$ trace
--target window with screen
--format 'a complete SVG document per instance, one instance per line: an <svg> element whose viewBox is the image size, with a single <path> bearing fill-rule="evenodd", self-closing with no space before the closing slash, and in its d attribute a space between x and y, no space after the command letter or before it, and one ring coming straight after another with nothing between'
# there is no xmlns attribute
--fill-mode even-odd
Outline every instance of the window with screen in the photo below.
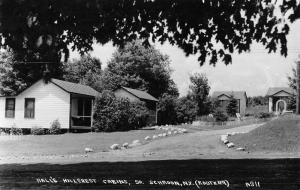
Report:
<svg viewBox="0 0 300 190"><path fill-rule="evenodd" d="M27 118L34 118L35 112L35 99L33 98L25 98L25 107L24 111L25 109L24 117Z"/></svg>
<svg viewBox="0 0 300 190"><path fill-rule="evenodd" d="M78 116L90 116L91 114L91 100L89 99L79 98L78 101Z"/></svg>
<svg viewBox="0 0 300 190"><path fill-rule="evenodd" d="M6 98L5 113L5 117L8 118L14 118L15 116L15 98Z"/></svg>

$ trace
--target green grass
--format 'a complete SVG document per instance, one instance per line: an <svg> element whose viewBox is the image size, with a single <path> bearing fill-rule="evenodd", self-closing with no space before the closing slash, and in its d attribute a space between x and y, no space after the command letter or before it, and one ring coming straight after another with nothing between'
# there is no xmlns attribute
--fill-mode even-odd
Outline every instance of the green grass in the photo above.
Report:
<svg viewBox="0 0 300 190"><path fill-rule="evenodd" d="M98 133L68 133L60 135L53 135L31 136L33 135L16 136L10 139L10 137L0 137L0 156L18 156L25 155L23 156L40 155L58 155L73 154L84 153L84 150L86 147L93 148L95 152L99 152L108 151L110 146L116 143L121 145L126 142L130 144L134 140L139 140L143 143L145 143L144 137L149 136L151 137L155 134L166 132L162 130L156 130L148 128L148 129L135 130L124 132Z"/></svg>
<svg viewBox="0 0 300 190"><path fill-rule="evenodd" d="M284 117L270 121L264 125L246 134L235 135L231 137L229 141L233 142L238 146L246 147L247 150L252 151L269 151L292 152L300 152L300 117Z"/></svg>

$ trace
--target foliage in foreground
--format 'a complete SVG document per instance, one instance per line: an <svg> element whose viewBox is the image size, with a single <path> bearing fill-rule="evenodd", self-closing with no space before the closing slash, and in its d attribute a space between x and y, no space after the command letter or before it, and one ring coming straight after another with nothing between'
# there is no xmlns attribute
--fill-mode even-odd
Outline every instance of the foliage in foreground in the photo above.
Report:
<svg viewBox="0 0 300 190"><path fill-rule="evenodd" d="M256 1L241 0L228 2L219 0L211 1L161 1L157 0L151 1L146 0L106 1L70 1L66 0L56 1L47 0L43 1L34 1L2 0L0 5L1 15L0 20L1 26L0 31L1 35L0 46L12 48L18 55L18 61L41 61L46 62L35 68L32 64L27 77L33 80L47 74L52 77L58 72L61 58L68 60L70 49L85 53L92 50L93 42L104 44L111 42L115 45L123 46L127 42L138 38L143 39L143 43L149 45L151 41L168 42L179 47L188 55L192 54L199 55L198 59L202 66L206 61L214 65L220 60L228 64L232 61L230 54L237 52L247 52L253 40L262 44L270 52L280 51L281 55L287 55L287 41L286 36L289 31L289 21L294 21L299 18L299 3L295 1L280 1L276 3L268 0ZM18 74L22 74L25 63L14 69ZM276 11L284 15L276 18ZM215 45L214 41L220 42L222 46ZM168 32L164 32L167 27Z"/></svg>

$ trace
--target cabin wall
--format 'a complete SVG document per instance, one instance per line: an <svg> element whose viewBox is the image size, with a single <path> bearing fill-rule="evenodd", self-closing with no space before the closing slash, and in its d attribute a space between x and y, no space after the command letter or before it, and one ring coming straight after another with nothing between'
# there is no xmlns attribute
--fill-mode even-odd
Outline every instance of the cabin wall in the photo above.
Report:
<svg viewBox="0 0 300 190"><path fill-rule="evenodd" d="M238 108L237 113L238 111L241 115L245 115L246 111L247 103L247 99L245 95L243 98L239 99L237 99L237 104ZM217 98L219 99L217 100L221 101L221 105L220 106L223 111L226 112L227 105L229 104L230 98L224 95L221 96Z"/></svg>
<svg viewBox="0 0 300 190"><path fill-rule="evenodd" d="M46 84L41 80L36 83L17 96L15 102L15 118L5 118L5 103L6 97L0 97L0 127L8 128L14 125L19 128L33 128L31 127L49 128L52 122L56 119L58 119L60 123L62 128L69 129L70 103L70 94L60 88L54 84L50 82ZM24 116L25 98L35 98L35 113L34 118L25 118Z"/></svg>

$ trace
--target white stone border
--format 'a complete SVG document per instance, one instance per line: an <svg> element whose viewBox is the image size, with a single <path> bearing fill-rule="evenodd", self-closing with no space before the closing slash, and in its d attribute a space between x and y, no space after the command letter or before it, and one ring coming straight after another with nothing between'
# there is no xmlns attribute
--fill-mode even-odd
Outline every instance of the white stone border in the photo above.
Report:
<svg viewBox="0 0 300 190"><path fill-rule="evenodd" d="M151 141L156 139L174 135L188 133L188 130L183 128L177 127L170 125L167 125L163 126L156 126L150 127L156 130L158 129L163 130L167 131L166 132L153 135L152 137L148 136L147 136L143 139L147 142L151 142ZM132 148L138 146L142 145L142 144L139 140L135 140L130 144L126 142L121 146L118 144L114 144L110 146L111 151L112 150L116 150Z"/></svg>
<svg viewBox="0 0 300 190"><path fill-rule="evenodd" d="M232 142L229 142L228 137L229 136L230 136L238 134L242 134L242 132L234 132L230 133L225 134L227 135L222 135L221 134L220 139L224 144L225 145L226 145L228 149L230 148L234 148L235 146L236 145ZM239 148L236 148L236 150L241 151L245 151L245 148L241 147L237 147Z"/></svg>

